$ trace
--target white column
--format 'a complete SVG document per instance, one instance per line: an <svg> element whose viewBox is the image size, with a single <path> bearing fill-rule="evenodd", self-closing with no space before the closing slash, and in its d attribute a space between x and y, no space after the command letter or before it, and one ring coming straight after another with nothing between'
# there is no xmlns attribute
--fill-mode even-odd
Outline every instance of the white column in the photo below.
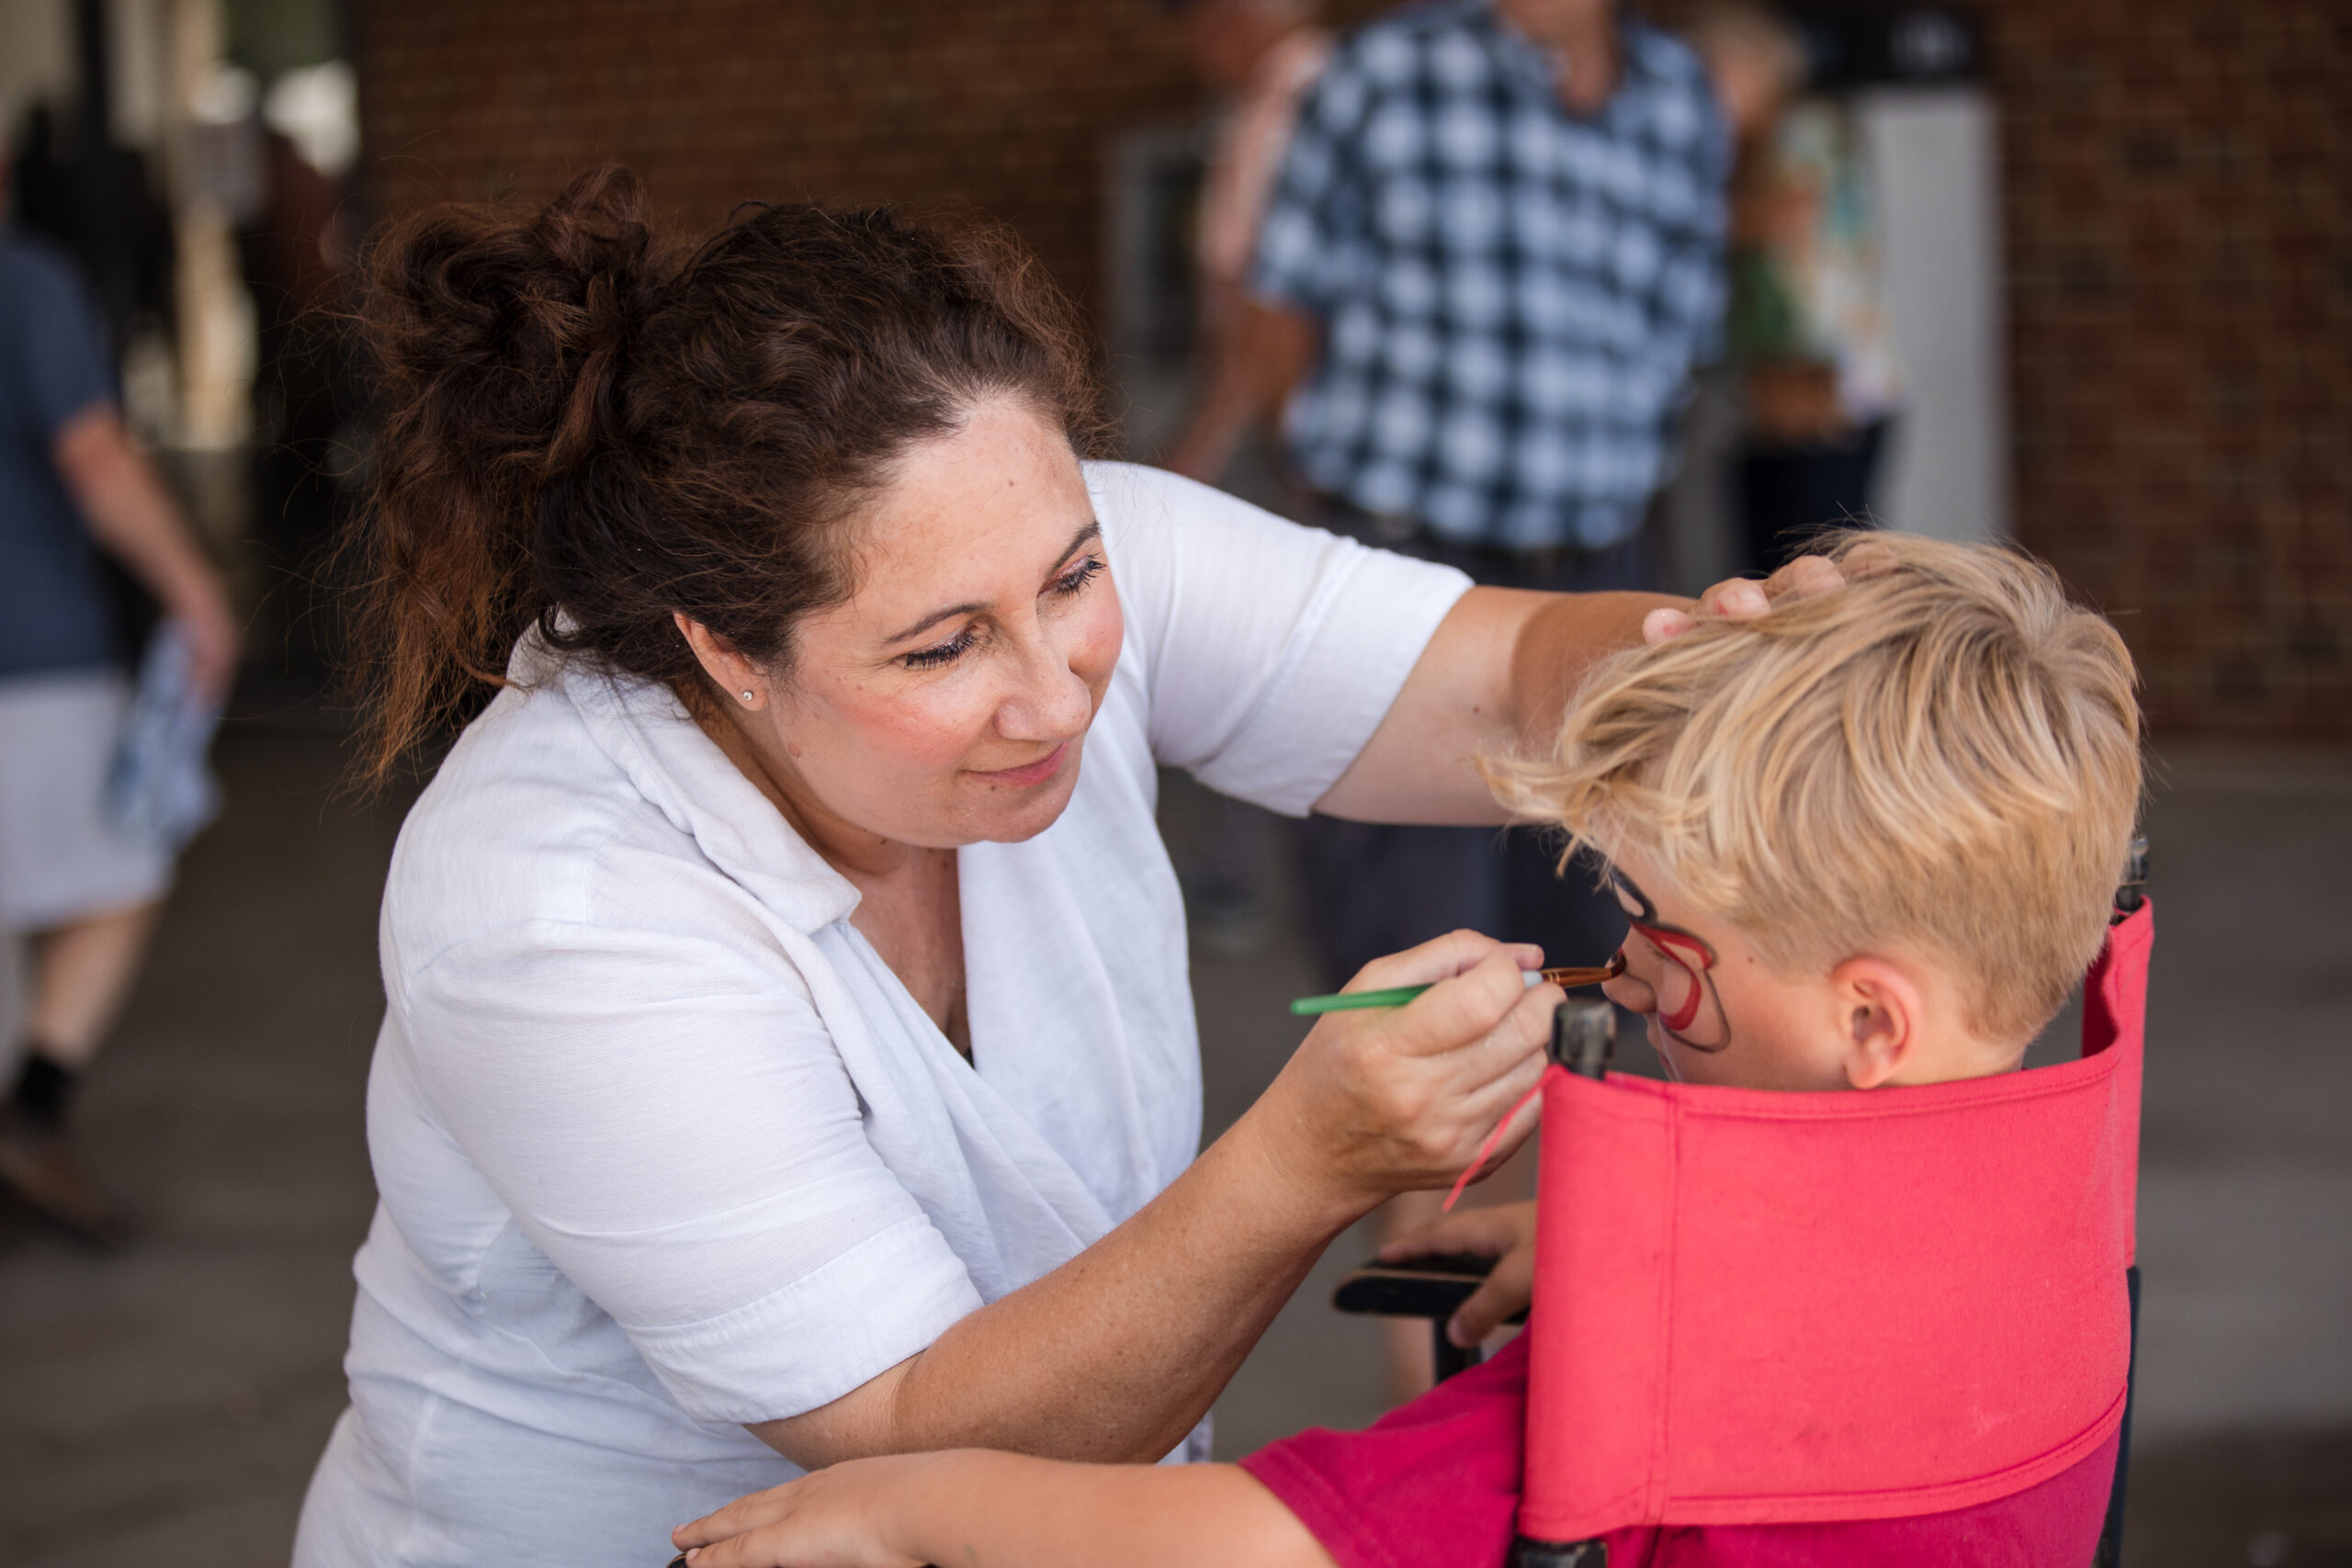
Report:
<svg viewBox="0 0 2352 1568"><path fill-rule="evenodd" d="M1887 524L1905 530L1959 541L2005 537L2010 533L2008 425L1996 127L1992 97L1976 86L1883 88L1857 97L1856 117L1871 160L1880 226L1883 302L1905 399L1873 507Z"/></svg>

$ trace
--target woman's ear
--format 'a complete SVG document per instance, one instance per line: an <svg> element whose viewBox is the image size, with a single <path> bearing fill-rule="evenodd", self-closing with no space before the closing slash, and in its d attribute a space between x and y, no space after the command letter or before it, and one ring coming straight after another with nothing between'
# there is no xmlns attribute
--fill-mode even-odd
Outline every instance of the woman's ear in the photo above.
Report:
<svg viewBox="0 0 2352 1568"><path fill-rule="evenodd" d="M1847 960L1832 971L1830 979L1838 1013L1844 1075L1853 1089L1869 1089L1889 1083L1918 1055L1920 1031L1926 1017L1924 994L1912 976L1899 964L1882 958L1864 956Z"/></svg>
<svg viewBox="0 0 2352 1568"><path fill-rule="evenodd" d="M704 671L731 700L752 711L765 705L768 697L766 680L757 668L729 645L682 612L673 612L673 622L695 655Z"/></svg>

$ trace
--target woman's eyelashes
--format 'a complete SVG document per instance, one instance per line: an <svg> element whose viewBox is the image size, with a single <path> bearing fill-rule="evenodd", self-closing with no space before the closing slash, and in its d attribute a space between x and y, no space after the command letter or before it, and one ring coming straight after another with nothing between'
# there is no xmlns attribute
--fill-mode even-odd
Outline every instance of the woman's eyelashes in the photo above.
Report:
<svg viewBox="0 0 2352 1568"><path fill-rule="evenodd" d="M1098 556L1090 555L1081 558L1053 581L1050 591L1057 595L1067 597L1081 592L1103 570L1103 563Z"/></svg>
<svg viewBox="0 0 2352 1568"><path fill-rule="evenodd" d="M954 662L979 641L978 623L969 623L945 642L902 656L899 661L909 668L922 670L937 668ZM1084 557L1051 581L1046 591L1054 596L1067 598L1081 592L1103 570L1103 561L1097 556Z"/></svg>
<svg viewBox="0 0 2352 1568"><path fill-rule="evenodd" d="M952 662L975 645L978 639L977 627L967 624L963 629L945 642L902 656L901 662L910 668L921 670L938 667Z"/></svg>

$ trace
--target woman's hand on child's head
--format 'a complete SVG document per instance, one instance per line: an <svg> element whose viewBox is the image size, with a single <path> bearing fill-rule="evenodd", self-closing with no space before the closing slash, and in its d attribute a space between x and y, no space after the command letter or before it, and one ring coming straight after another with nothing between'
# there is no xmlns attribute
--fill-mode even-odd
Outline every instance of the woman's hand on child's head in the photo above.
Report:
<svg viewBox="0 0 2352 1568"><path fill-rule="evenodd" d="M842 1461L779 1486L745 1496L673 1532L672 1543L685 1552L690 1568L924 1568L921 1561L893 1549L886 1539L885 1500L907 1484L930 1455L888 1455Z"/></svg>
<svg viewBox="0 0 2352 1568"><path fill-rule="evenodd" d="M1809 597L1845 586L1849 579L1837 564L1823 557L1804 555L1760 581L1733 578L1706 589L1690 609L1663 608L1651 611L1643 621L1643 635L1645 644L1663 644L1704 621L1754 619L1766 614L1778 603Z"/></svg>
<svg viewBox="0 0 2352 1568"><path fill-rule="evenodd" d="M1459 1347L1474 1346L1531 1304L1534 1260L1536 1205L1532 1201L1459 1211L1381 1247L1380 1261L1394 1264L1419 1258L1464 1254L1498 1259L1484 1283L1462 1305L1448 1322L1448 1337Z"/></svg>

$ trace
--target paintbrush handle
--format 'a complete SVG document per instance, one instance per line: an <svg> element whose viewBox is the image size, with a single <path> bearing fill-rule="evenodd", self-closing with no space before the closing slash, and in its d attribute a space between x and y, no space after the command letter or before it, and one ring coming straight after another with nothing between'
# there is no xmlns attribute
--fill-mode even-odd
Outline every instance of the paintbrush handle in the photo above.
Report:
<svg viewBox="0 0 2352 1568"><path fill-rule="evenodd" d="M1289 1006L1294 1016L1313 1016L1331 1012L1404 1006L1431 987L1427 984L1349 993L1341 993L1296 998ZM1528 988L1548 983L1572 988L1600 984L1623 972L1623 955L1614 955L1607 965L1596 967L1565 967L1524 972L1523 980Z"/></svg>
<svg viewBox="0 0 2352 1568"><path fill-rule="evenodd" d="M1290 1013L1298 1016L1309 1016L1340 1011L1404 1006L1431 987L1427 984L1359 992L1305 997L1290 1002Z"/></svg>

